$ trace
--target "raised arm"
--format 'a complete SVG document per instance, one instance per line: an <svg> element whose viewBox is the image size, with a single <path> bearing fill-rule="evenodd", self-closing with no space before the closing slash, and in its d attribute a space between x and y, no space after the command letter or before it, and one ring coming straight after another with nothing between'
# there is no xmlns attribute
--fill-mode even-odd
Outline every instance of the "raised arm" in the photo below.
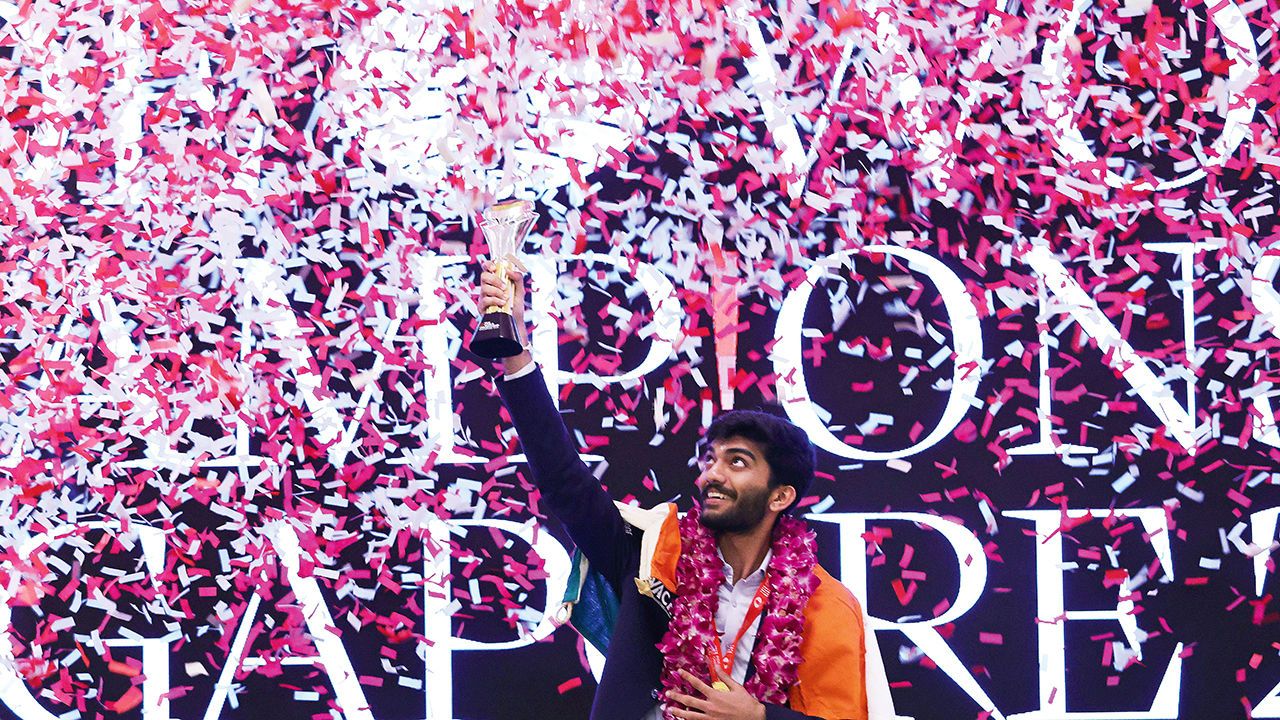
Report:
<svg viewBox="0 0 1280 720"><path fill-rule="evenodd" d="M503 359L504 378L497 384L529 462L533 479L551 512L565 525L574 541L591 562L593 569L603 574L618 592L634 573L638 557L639 536L629 533L612 499L599 483L579 456L567 428L553 402L541 372L535 368L527 348L521 355ZM481 277L481 310L503 303L511 291L513 313L525 342L523 275L512 269L507 277L511 290L504 287L487 262Z"/></svg>

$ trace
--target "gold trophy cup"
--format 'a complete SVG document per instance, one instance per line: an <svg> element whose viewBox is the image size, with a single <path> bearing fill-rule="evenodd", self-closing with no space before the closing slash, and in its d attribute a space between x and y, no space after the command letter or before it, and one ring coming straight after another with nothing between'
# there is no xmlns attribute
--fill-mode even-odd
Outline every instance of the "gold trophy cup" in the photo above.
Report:
<svg viewBox="0 0 1280 720"><path fill-rule="evenodd" d="M488 246L490 257L495 262L495 272L503 283L507 282L507 273L528 232L539 217L533 209L533 203L523 200L506 200L483 211L480 226ZM494 359L518 355L523 349L512 309L514 287L507 284L508 299L502 306L488 308L482 316L468 348L473 352L483 357Z"/></svg>

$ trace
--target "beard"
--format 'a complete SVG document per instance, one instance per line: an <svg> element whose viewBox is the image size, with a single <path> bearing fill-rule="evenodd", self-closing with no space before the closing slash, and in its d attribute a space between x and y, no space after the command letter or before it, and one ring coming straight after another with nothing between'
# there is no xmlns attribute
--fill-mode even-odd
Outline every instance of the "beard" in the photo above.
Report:
<svg viewBox="0 0 1280 720"><path fill-rule="evenodd" d="M766 487L758 490L739 494L733 497L727 507L714 511L708 510L704 501L699 518L699 523L716 533L740 533L753 529L763 521L767 511L770 489ZM706 491L717 490L727 494L727 490L721 486L711 485L704 488L702 496L705 501Z"/></svg>

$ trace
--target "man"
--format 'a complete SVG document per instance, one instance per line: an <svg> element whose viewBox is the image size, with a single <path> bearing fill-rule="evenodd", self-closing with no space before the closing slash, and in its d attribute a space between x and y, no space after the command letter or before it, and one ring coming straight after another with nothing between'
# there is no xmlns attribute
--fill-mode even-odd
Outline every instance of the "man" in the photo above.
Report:
<svg viewBox="0 0 1280 720"><path fill-rule="evenodd" d="M673 504L647 511L616 505L581 461L527 348L522 354L503 360L504 377L498 385L545 501L618 601L606 662L590 716L594 719L625 720L750 720L816 717L830 719L867 719L866 666L861 608L851 594L816 563L814 536L804 523L789 514L813 480L814 450L804 433L790 422L764 413L732 411L719 416L708 429L696 484L700 503L681 519ZM510 303L519 330L525 333L523 276L514 269L501 279L488 262L481 277L480 311Z"/></svg>

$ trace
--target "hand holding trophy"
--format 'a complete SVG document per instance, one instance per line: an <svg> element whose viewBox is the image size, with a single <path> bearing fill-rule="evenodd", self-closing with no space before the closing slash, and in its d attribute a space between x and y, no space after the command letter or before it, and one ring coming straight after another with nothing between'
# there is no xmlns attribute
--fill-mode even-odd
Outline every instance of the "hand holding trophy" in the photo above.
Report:
<svg viewBox="0 0 1280 720"><path fill-rule="evenodd" d="M486 209L482 214L481 229L485 237L494 267L492 271L507 293L506 303L485 307L478 326L469 345L471 351L483 357L494 359L516 356L523 351L520 331L512 311L514 288L508 280L508 273L513 261L518 265L516 256L528 232L538 217L531 202L522 200L506 200Z"/></svg>

